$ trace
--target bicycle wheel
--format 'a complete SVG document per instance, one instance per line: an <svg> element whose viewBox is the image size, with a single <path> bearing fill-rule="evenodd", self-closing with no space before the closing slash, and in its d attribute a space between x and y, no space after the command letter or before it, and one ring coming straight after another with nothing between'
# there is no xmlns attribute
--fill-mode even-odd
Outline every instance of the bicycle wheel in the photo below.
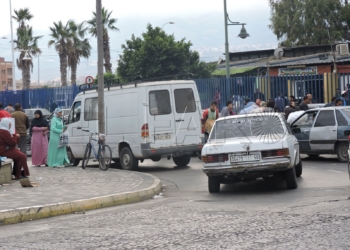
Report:
<svg viewBox="0 0 350 250"><path fill-rule="evenodd" d="M89 161L89 160L91 153L91 143L87 143L85 150L85 151L82 163L82 168L85 169Z"/></svg>
<svg viewBox="0 0 350 250"><path fill-rule="evenodd" d="M112 159L112 152L109 146L107 145L102 145L98 153L99 168L104 171L108 170L109 167L111 163ZM105 166L102 165L103 161Z"/></svg>

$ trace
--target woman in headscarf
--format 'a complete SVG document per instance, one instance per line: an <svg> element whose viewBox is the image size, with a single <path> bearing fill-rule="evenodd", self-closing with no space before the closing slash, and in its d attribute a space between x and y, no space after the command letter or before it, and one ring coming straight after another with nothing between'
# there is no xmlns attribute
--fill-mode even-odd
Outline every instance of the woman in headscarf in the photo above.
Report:
<svg viewBox="0 0 350 250"><path fill-rule="evenodd" d="M45 118L44 120L41 110L36 110L34 113L35 117L32 121L30 128L30 134L32 135L31 140L31 142L32 164L38 167L47 163L48 143L47 132L48 134L49 125Z"/></svg>
<svg viewBox="0 0 350 250"><path fill-rule="evenodd" d="M60 137L60 136L67 128L67 126L63 125L62 116L62 109L58 108L56 108L54 112L54 116L51 120L50 133L50 137L48 153L48 163L47 161L48 166L53 168L66 167L64 166L70 163L67 154L66 147L59 147Z"/></svg>
<svg viewBox="0 0 350 250"><path fill-rule="evenodd" d="M18 144L20 135L18 134L12 136L10 132L11 125L11 119L7 118L2 118L0 122L0 156L4 156L12 159L14 163L13 170L13 175L15 176L15 180L22 179L20 178L25 178L30 175L29 170L27 164L27 156L17 149L16 145ZM21 173L22 167L23 169L23 173Z"/></svg>

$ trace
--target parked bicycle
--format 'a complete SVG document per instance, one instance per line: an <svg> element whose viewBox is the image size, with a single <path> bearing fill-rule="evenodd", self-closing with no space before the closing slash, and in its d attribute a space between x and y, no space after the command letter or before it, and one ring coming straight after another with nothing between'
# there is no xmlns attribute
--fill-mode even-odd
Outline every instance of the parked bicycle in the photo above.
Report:
<svg viewBox="0 0 350 250"><path fill-rule="evenodd" d="M108 145L104 145L103 142L105 140L105 136L104 134L100 134L93 132L88 131L90 130L82 130L82 131L90 133L89 140L89 141L86 146L84 155L82 163L82 168L85 169L91 157L91 149L92 149L94 156L94 160L97 160L99 163L99 168L104 171L106 171L109 167L111 163L112 159L112 152L109 146ZM98 146L98 150L96 151L94 143L94 141L97 142ZM94 134L98 136L98 139L93 138Z"/></svg>

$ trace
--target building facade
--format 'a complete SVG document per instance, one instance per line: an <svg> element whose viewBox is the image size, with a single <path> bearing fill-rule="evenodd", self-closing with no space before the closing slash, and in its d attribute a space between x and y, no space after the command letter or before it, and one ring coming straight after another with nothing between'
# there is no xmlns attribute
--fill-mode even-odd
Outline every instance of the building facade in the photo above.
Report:
<svg viewBox="0 0 350 250"><path fill-rule="evenodd" d="M12 62L5 61L5 59L1 57L0 58L0 91L6 91L6 90L11 88L12 89L12 67Z"/></svg>

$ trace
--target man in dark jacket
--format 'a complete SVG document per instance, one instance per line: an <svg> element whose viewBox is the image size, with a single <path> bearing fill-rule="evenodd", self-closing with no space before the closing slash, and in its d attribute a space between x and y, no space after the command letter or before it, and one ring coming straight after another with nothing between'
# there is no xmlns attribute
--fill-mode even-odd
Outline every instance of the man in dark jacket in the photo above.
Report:
<svg viewBox="0 0 350 250"><path fill-rule="evenodd" d="M310 100L308 96L305 96L304 95L303 100L299 106L299 107L300 110L304 110L305 111L309 109L308 105L310 102Z"/></svg>
<svg viewBox="0 0 350 250"><path fill-rule="evenodd" d="M337 98L335 95L333 98L332 96L331 102L326 104L324 107L330 107L335 106L335 102L337 99Z"/></svg>
<svg viewBox="0 0 350 250"><path fill-rule="evenodd" d="M16 131L20 136L18 146L20 150L23 154L27 155L26 150L26 146L27 130L29 127L29 120L27 115L22 111L22 107L21 104L17 103L15 105L15 112L13 112L11 116L15 119L15 127Z"/></svg>
<svg viewBox="0 0 350 250"><path fill-rule="evenodd" d="M291 101L289 106L285 108L285 117L287 121L289 114L290 116L290 113L298 111L300 111L299 107L296 106L294 101Z"/></svg>

